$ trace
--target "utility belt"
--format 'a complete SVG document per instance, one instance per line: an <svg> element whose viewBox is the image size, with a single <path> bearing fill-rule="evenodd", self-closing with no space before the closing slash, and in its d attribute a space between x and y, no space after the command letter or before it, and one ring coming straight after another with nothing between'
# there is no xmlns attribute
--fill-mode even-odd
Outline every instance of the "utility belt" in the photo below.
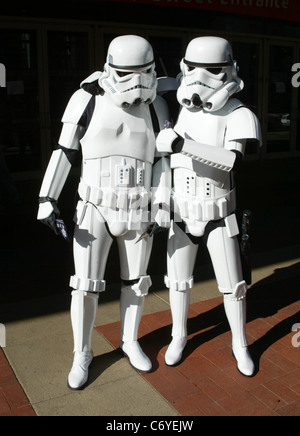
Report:
<svg viewBox="0 0 300 436"><path fill-rule="evenodd" d="M115 210L125 210L123 211L142 209L147 208L151 198L151 194L143 188L125 189L121 189L117 191L111 188L99 188L87 185L84 181L80 181L78 192L81 199L86 202L89 202L97 206L103 207Z"/></svg>
<svg viewBox="0 0 300 436"><path fill-rule="evenodd" d="M192 197L180 196L173 192L172 199L172 206L174 213L179 215L181 218L194 220L202 222L207 222L214 221L225 218L236 210L236 192L235 189L221 197L213 199L199 199L199 197Z"/></svg>

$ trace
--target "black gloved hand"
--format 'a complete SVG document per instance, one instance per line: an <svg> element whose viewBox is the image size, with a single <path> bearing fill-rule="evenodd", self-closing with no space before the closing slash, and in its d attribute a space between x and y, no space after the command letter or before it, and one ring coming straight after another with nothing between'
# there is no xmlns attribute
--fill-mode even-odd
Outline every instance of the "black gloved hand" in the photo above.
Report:
<svg viewBox="0 0 300 436"><path fill-rule="evenodd" d="M40 204L48 202L52 204L53 211L49 217L40 220L42 223L46 225L53 230L56 235L61 235L68 241L70 240L69 239L66 227L63 220L61 219L60 218L60 212L57 205L57 201L51 198L45 197L46 198L43 197L39 198L39 204Z"/></svg>

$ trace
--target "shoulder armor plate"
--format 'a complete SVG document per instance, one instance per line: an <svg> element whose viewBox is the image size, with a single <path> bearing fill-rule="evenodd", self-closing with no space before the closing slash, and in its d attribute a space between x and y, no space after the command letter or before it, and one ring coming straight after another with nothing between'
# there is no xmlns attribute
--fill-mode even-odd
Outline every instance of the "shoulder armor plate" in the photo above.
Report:
<svg viewBox="0 0 300 436"><path fill-rule="evenodd" d="M78 124L87 107L89 103L93 97L90 93L86 92L82 88L74 93L69 102L66 109L62 119L62 123Z"/></svg>

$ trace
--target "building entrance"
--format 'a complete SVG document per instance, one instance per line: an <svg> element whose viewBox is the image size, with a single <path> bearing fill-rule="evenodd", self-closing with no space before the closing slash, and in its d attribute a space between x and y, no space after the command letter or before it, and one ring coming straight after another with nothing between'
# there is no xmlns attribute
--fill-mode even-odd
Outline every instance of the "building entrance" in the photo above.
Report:
<svg viewBox="0 0 300 436"><path fill-rule="evenodd" d="M255 112L261 121L264 143L262 149L250 144L247 150L247 159L262 159L278 157L292 157L300 155L300 120L298 107L299 89L292 85L292 68L295 63L300 62L300 43L298 39L270 38L257 35L249 36L235 33L206 30L198 32L183 28L175 29L158 26L140 26L136 24L120 26L108 23L55 22L34 20L30 21L7 19L0 22L0 64L6 68L6 88L0 87L0 151L5 157L7 164L15 179L41 178L50 156L59 138L61 127L61 118L70 96L78 89L80 82L92 72L102 69L108 44L116 35L132 33L146 37L152 45L155 53L158 76L168 75L175 77L179 72L179 65L189 41L196 36L213 34L225 37L232 43L234 55L238 62L240 70L239 74L245 83L245 88L240 96L241 100Z"/></svg>

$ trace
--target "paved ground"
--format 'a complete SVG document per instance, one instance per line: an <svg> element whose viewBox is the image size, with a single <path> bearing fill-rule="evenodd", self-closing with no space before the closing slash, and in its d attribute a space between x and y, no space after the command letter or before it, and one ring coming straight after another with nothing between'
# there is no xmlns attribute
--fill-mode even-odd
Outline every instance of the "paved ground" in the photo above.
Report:
<svg viewBox="0 0 300 436"><path fill-rule="evenodd" d="M72 336L69 315L70 295L49 296L1 305L1 316L7 332L7 345L0 353L0 416L132 416L145 417L161 416L174 417L211 415L230 416L248 415L281 416L300 416L300 348L295 347L300 341L291 327L300 322L299 284L300 272L300 262L299 249L290 249L279 262L274 254L255 270L253 283L248 295L248 334L250 347L257 369L255 376L250 379L241 376L236 369L236 364L232 357L230 345L231 338L221 299L217 291L214 279L203 280L197 283L193 292L189 318L189 340L182 364L173 369L165 366L163 356L170 339L171 319L166 289L156 290L148 296L140 331L141 343L153 361L154 371L147 375L141 375L134 371L118 350L119 338L119 312L118 289L112 286L110 290L112 298L100 304L93 339L95 358L91 368L89 385L83 392L71 392L66 385L66 378L72 362Z"/></svg>

